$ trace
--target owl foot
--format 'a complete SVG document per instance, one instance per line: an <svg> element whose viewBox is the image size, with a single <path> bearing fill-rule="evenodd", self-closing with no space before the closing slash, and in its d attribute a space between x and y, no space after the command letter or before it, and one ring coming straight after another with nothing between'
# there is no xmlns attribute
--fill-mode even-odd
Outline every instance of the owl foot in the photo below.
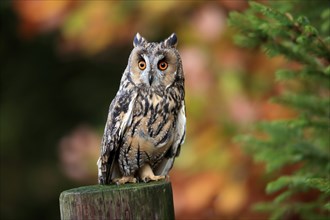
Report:
<svg viewBox="0 0 330 220"><path fill-rule="evenodd" d="M119 185L127 183L135 183L137 182L136 178L135 178L132 176L124 176L120 178L116 178L112 180L112 181L118 185Z"/></svg>
<svg viewBox="0 0 330 220"><path fill-rule="evenodd" d="M143 165L139 172L140 176L140 177L144 182L155 181L161 180L166 178L166 176L155 176L149 164L145 164L144 167Z"/></svg>
<svg viewBox="0 0 330 220"><path fill-rule="evenodd" d="M165 179L165 176L159 175L161 176L149 175L151 176L142 177L142 179L144 182L155 181L161 180Z"/></svg>

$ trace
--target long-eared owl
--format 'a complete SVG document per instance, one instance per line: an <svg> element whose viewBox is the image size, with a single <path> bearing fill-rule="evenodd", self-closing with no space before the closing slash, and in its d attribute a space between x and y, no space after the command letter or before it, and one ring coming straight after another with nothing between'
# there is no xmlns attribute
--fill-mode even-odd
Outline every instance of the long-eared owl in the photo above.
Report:
<svg viewBox="0 0 330 220"><path fill-rule="evenodd" d="M176 33L159 43L149 42L138 33L137 33L133 41L133 49L129 57L128 64L123 74L118 91L110 106L107 120L101 145L101 150L99 159L97 163L98 167L98 180L100 184L109 184L112 182L119 184L123 184L128 182L160 180L165 178L172 167L175 159L180 154L180 148L183 143L185 138L186 122L184 93L184 77L181 59L178 50L176 49L177 41Z"/></svg>

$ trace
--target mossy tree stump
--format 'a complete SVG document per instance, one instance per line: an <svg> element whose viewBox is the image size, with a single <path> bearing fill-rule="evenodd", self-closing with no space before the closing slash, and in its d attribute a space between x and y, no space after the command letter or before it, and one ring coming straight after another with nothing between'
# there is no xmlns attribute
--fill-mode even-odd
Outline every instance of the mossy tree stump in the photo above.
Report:
<svg viewBox="0 0 330 220"><path fill-rule="evenodd" d="M95 220L100 219L135 219L150 219L169 220L174 219L174 212L172 192L171 183L166 181L161 181L157 182L118 185L98 185L86 186L68 190L61 193L60 198L60 205L61 219L63 220L80 219L91 219Z"/></svg>

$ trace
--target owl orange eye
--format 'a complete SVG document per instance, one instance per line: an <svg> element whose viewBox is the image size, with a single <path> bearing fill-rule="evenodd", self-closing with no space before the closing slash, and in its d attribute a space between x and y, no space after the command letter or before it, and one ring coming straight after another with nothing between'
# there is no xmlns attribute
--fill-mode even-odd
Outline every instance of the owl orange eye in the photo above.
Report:
<svg viewBox="0 0 330 220"><path fill-rule="evenodd" d="M145 61L139 61L138 66L140 70L144 70L146 68L146 64Z"/></svg>
<svg viewBox="0 0 330 220"><path fill-rule="evenodd" d="M158 68L163 71L167 69L168 65L168 63L164 61L161 61L160 63L159 61Z"/></svg>

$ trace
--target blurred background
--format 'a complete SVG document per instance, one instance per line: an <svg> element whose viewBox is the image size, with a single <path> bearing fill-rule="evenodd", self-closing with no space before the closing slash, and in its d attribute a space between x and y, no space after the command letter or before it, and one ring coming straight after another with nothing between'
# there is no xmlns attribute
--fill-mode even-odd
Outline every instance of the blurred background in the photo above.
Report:
<svg viewBox="0 0 330 220"><path fill-rule="evenodd" d="M274 70L289 64L282 58L270 59L258 51L242 49L233 44L234 33L227 25L228 14L232 11L244 11L248 6L246 1L113 1L78 1L70 0L30 1L4 1L0 2L1 24L0 44L1 62L1 106L0 110L1 152L1 219L59 219L59 196L62 191L72 188L97 183L97 170L96 163L109 105L117 90L131 50L133 38L137 31L149 41L161 41L176 31L179 40L178 47L182 57L186 82L187 132L186 142L170 174L174 193L176 219L267 219L267 215L253 212L249 209L255 202L271 199L263 192L266 183L262 165L253 163L251 157L245 154L233 139L238 134L244 133L257 121L291 117L296 114L292 110L268 102L269 98L284 89L274 83Z"/></svg>

